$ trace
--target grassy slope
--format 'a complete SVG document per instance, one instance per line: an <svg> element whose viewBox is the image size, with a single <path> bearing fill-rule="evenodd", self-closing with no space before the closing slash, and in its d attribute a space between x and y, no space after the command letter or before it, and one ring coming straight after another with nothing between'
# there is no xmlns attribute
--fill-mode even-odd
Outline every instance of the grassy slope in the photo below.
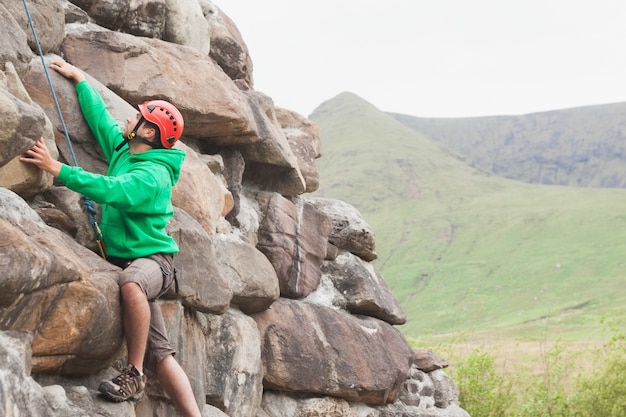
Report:
<svg viewBox="0 0 626 417"><path fill-rule="evenodd" d="M400 328L407 336L418 338L427 334L435 335L461 331L487 338L525 338L544 337L545 331L574 339L595 337L598 333L600 317L624 305L624 254L626 250L626 190L615 190L531 185L491 175L473 168L453 153L403 125L354 95L342 94L320 106L311 117L321 128L323 155L318 161L321 187L318 194L347 201L357 207L376 233L379 257L376 264L408 316L409 322Z"/></svg>

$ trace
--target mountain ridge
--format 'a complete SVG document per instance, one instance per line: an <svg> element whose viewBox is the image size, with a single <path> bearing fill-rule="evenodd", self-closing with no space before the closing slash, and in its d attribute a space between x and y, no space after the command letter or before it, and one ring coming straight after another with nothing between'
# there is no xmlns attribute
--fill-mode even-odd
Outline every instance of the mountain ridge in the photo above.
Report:
<svg viewBox="0 0 626 417"><path fill-rule="evenodd" d="M626 103L609 103L611 104L585 106L517 116L490 116L470 118L423 118L389 112L395 119L432 139L457 151L473 162L498 175L527 182L534 183L611 188L626 188L626 120L623 116L626 112Z"/></svg>

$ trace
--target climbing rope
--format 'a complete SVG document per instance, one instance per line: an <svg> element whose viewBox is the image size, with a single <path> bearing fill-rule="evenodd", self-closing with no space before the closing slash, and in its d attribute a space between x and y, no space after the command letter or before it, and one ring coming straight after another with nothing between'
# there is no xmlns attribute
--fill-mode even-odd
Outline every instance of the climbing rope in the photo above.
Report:
<svg viewBox="0 0 626 417"><path fill-rule="evenodd" d="M55 105L62 127L63 131L70 153L72 161L74 166L78 166L78 164L63 116L46 64L40 44L26 0L23 0L25 10L29 25L33 35L46 77ZM102 258L106 259L103 237L96 218L97 211L92 200L83 195L82 198L89 221L94 230L97 245Z"/></svg>

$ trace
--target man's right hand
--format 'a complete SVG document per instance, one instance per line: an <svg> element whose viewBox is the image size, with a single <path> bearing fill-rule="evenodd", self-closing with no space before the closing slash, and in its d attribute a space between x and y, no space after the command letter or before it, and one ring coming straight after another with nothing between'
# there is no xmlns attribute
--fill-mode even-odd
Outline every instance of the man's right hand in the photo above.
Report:
<svg viewBox="0 0 626 417"><path fill-rule="evenodd" d="M85 76L81 70L70 64L66 62L62 61L55 61L50 64L50 67L65 77L72 80L76 83L85 80Z"/></svg>
<svg viewBox="0 0 626 417"><path fill-rule="evenodd" d="M54 176L58 176L62 167L62 163L54 159L50 154L48 148L41 137L35 144L32 149L26 151L26 156L20 158L20 161L34 165L43 170L48 172Z"/></svg>

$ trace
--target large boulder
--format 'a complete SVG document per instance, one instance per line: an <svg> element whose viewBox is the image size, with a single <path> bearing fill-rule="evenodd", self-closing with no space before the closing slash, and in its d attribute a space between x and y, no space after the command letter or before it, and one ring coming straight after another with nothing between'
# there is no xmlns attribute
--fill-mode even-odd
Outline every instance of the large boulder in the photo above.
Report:
<svg viewBox="0 0 626 417"><path fill-rule="evenodd" d="M24 28L25 32L19 29L18 40L22 34L26 34L29 46L32 51L38 52L38 43L44 54L57 51L64 37L64 10L61 3L57 0L39 0L23 2L19 2L10 0L0 0L0 11L4 8L14 18L17 23L19 28ZM37 41L35 39L28 18L29 14L37 35ZM25 4L28 9L28 15L26 12Z"/></svg>
<svg viewBox="0 0 626 417"><path fill-rule="evenodd" d="M30 198L52 185L52 176L30 165L22 163L19 159L27 149L31 148L39 137L43 137L50 150L52 157L57 158L58 154L54 141L51 122L43 111L31 98L25 88L12 62L6 62L4 73L0 73L0 84L6 89L0 89L0 114L5 123L0 134L0 185L26 198Z"/></svg>
<svg viewBox="0 0 626 417"><path fill-rule="evenodd" d="M105 367L110 359L120 348L122 341L122 327L119 304L119 290L117 284L118 268L106 262L97 255L77 243L57 229L47 226L31 208L16 195L5 189L0 188L0 229L4 244L0 244L0 317L0 330L16 330L32 332L33 369L37 372L58 372L70 375L82 375L92 373Z"/></svg>
<svg viewBox="0 0 626 417"><path fill-rule="evenodd" d="M296 112L280 108L276 108L276 117L282 128L283 132L292 151L298 161L298 166L305 183L305 192L310 193L316 191L319 187L319 174L315 160L321 156L321 140L319 128L312 122Z"/></svg>
<svg viewBox="0 0 626 417"><path fill-rule="evenodd" d="M205 327L207 356L206 377L205 381L207 402L219 408L232 417L254 416L261 403L263 391L263 370L259 334L254 321L250 317L235 309L231 309L222 316L209 316Z"/></svg>
<svg viewBox="0 0 626 417"><path fill-rule="evenodd" d="M153 38L162 38L165 30L167 16L166 7L166 0L102 0L98 1L84 0L72 0L72 3L84 10L88 15L92 19L99 25L114 31L121 31L135 35Z"/></svg>
<svg viewBox="0 0 626 417"><path fill-rule="evenodd" d="M267 210L259 228L259 240L257 246L269 259L277 273L280 283L281 295L291 298L303 298L316 289L319 284L321 276L321 266L326 254L328 234L330 230L330 224L328 218L313 206L301 200L296 204L277 194L273 194L267 204Z"/></svg>
<svg viewBox="0 0 626 417"><path fill-rule="evenodd" d="M381 275L376 271L373 265L348 252L343 252L333 261L326 261L322 268L323 273L328 274L337 289L346 299L346 307L351 313L366 315L378 318L394 325L406 324L406 317L399 304L389 289Z"/></svg>
<svg viewBox="0 0 626 417"><path fill-rule="evenodd" d="M253 75L253 64L247 46L242 37L240 32L232 20L217 6L213 6L213 8L207 8L209 13L204 13L208 16L211 29L211 42L210 55L229 77L234 80L242 80L247 88L254 88Z"/></svg>
<svg viewBox="0 0 626 417"><path fill-rule="evenodd" d="M233 290L232 304L238 306L246 314L263 311L279 298L280 293L278 276L269 260L257 249L252 245L243 241L234 235L218 234L214 242L216 259L219 271L230 283Z"/></svg>
<svg viewBox="0 0 626 417"><path fill-rule="evenodd" d="M172 298L180 298L184 305L195 310L207 313L222 314L228 310L233 293L230 283L220 272L217 264L213 242L214 238L205 231L197 222L181 209L176 209L174 216L166 228L178 244L180 251L174 258L178 287L172 285L166 296Z"/></svg>
<svg viewBox="0 0 626 417"><path fill-rule="evenodd" d="M327 395L343 398L349 401L378 405L394 402L408 374L412 352L402 335L390 325L377 319L354 316L334 309L285 299L281 299L264 312L253 315L261 335L262 356L265 370L264 387L271 390Z"/></svg>
<svg viewBox="0 0 626 417"><path fill-rule="evenodd" d="M2 0L0 3L0 25L7 33L11 33L13 36L3 36L3 40L0 44L0 69L3 70L7 63L11 63L17 70L18 74L23 74L34 54L29 47L27 33L22 29L26 25L20 25L14 16L18 14L21 16L23 11L16 12L13 8L18 7L19 3L9 0Z"/></svg>
<svg viewBox="0 0 626 417"><path fill-rule="evenodd" d="M213 173L205 160L200 155L180 141L174 146L186 152L186 156L182 166L179 180L172 192L172 203L185 211L198 222L209 235L215 235L220 221L232 208L232 197L221 181L221 179Z"/></svg>
<svg viewBox="0 0 626 417"><path fill-rule="evenodd" d="M131 104L136 105L154 97L170 101L180 110L185 120L185 136L219 139L219 142L233 145L251 143L258 140L259 136L254 115L245 96L213 60L193 48L162 41L157 39L139 38L123 33L83 28L77 28L66 36L63 45L63 50L68 61L90 74Z"/></svg>
<svg viewBox="0 0 626 417"><path fill-rule="evenodd" d="M329 238L329 242L338 248L352 253L367 261L372 261L378 258L375 248L375 235L373 230L370 225L366 223L357 209L348 203L340 200L328 198L314 197L306 197L307 201L329 216L332 226Z"/></svg>

